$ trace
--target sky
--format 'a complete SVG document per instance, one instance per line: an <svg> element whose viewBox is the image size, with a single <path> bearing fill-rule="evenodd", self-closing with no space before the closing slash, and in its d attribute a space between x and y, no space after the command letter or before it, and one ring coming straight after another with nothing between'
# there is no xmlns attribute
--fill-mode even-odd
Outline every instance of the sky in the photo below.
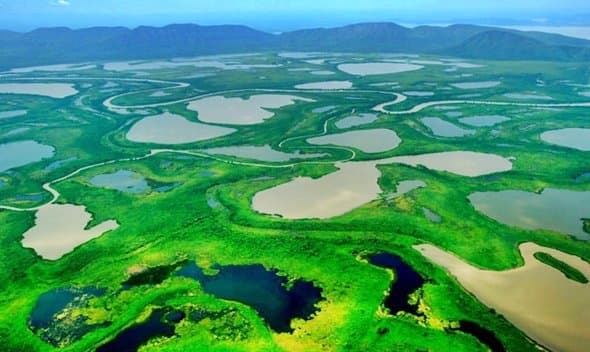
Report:
<svg viewBox="0 0 590 352"><path fill-rule="evenodd" d="M527 25L551 23L565 25L590 24L590 0L379 0L0 0L0 28L23 31L45 26L65 26L76 28L103 25L111 26L118 25L133 27L140 25L163 25L173 23L224 24L244 24L266 31L281 31L320 26L333 26L365 21L391 21L414 24L435 23L454 23L509 24Z"/></svg>

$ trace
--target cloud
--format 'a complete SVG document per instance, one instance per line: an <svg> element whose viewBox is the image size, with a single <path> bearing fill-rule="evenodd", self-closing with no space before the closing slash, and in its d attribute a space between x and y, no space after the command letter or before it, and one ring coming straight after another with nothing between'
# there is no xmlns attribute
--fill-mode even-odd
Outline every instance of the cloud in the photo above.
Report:
<svg viewBox="0 0 590 352"><path fill-rule="evenodd" d="M61 6L69 6L70 4L70 0L56 0L55 2L54 0L54 4Z"/></svg>

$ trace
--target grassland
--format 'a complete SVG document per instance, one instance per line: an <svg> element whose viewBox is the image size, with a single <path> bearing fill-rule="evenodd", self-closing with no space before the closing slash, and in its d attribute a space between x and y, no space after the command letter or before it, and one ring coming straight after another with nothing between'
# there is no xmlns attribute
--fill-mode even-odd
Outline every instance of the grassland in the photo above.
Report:
<svg viewBox="0 0 590 352"><path fill-rule="evenodd" d="M176 337L151 340L141 351L175 351L198 350L225 351L313 351L483 351L487 349L472 336L446 330L461 320L472 321L494 332L509 351L536 351L535 344L507 321L463 290L444 270L432 264L411 248L426 241L452 252L480 267L499 271L521 265L517 244L530 241L590 260L590 245L566 235L547 231L528 231L503 225L474 210L466 198L472 192L514 189L538 192L547 187L590 191L590 178L576 183L576 177L590 171L587 153L548 145L539 140L540 133L552 128L590 127L587 108L543 109L519 106L455 105L463 115L503 115L512 119L496 127L477 128L477 134L455 139L436 138L418 121L425 116L439 116L456 124L459 117L444 117L445 112L433 107L414 114L395 116L380 114L377 122L357 128L392 128L404 142L392 151L376 154L356 153L358 161L401 155L456 150L487 152L515 158L512 172L472 178L398 165L382 165L379 184L384 192L393 192L399 180L422 180L428 185L394 200L378 199L336 219L290 221L253 212L250 202L255 193L299 176L319 177L335 170L332 162L349 158L351 153L341 149L308 145L301 136L320 135L327 120L328 132L336 132L335 119L355 112L369 112L375 105L393 99L388 87L374 87L375 83L396 82L403 88L394 91L436 91L434 97L412 97L391 109L404 110L426 101L456 99L459 94L480 94L476 100L509 101L503 93L541 91L560 103L585 101L572 84L588 85L590 73L586 64L543 62L478 62L484 67L445 72L446 66L428 65L420 71L391 75L353 77L337 71L335 61L353 59L344 55L321 66L336 73L327 77L289 70L316 66L271 54L237 58L243 63L279 63L281 68L248 70L218 70L189 67L149 71L148 79L189 83L189 88L164 89L175 85L143 80L144 76L93 69L68 78L81 90L77 96L60 100L34 96L7 96L0 101L0 110L28 109L27 116L0 120L1 132L28 126L28 131L0 139L0 143L30 139L56 147L56 157L1 174L0 204L23 208L38 206L52 198L41 186L87 165L142 156L163 146L131 143L124 137L131 124L146 115L170 111L197 122L197 114L186 109L186 103L164 103L200 95L233 90L227 96L249 96L259 89L292 90L295 85L324 80L352 80L355 88L347 92L297 92L298 96L314 99L315 103L300 103L276 110L276 116L261 125L239 126L239 133L204 142L166 147L173 150L140 160L121 161L89 169L52 185L61 194L57 203L84 204L94 217L91 225L115 218L121 227L83 245L56 261L45 261L20 244L23 233L34 224L35 213L0 210L0 339L3 351L53 351L59 349L41 340L29 327L29 316L40 294L56 288L97 286L108 292L73 312L107 325L60 349L64 351L86 351L96 348L136 322L145 320L154 307L171 307L187 311L194 307L215 311L231 309L238 313L194 323L185 320L176 327ZM138 265L153 267L170 265L181 260L196 261L200 266L261 264L294 278L303 278L322 288L323 301L314 319L293 322L294 333L273 333L251 307L207 295L195 281L171 276L160 283L120 290L128 276L128 269ZM380 307L391 280L388 272L356 260L360 252L390 252L400 256L428 281L416 295L424 316L382 314ZM300 163L287 167L268 167L263 163L238 164L244 160L187 155L173 152L232 145L265 145L288 152L295 150L330 153L321 163ZM93 186L88 182L93 176L125 168L160 183L182 182L182 186L165 193L149 192L135 195ZM164 104L130 111L128 115L106 110L102 103L109 97L128 92L112 102L121 105ZM446 89L451 82L501 80L499 87L470 90ZM30 73L1 79L51 81L60 74ZM423 206L442 216L440 224L429 221L422 213ZM16 195L42 193L41 201L17 201ZM313 114L312 109L332 105L338 108L325 114ZM75 157L58 168L45 170L51 162ZM151 98L146 90L163 90L171 95ZM356 56L368 61L379 58L372 55ZM103 88L111 82L118 86Z"/></svg>

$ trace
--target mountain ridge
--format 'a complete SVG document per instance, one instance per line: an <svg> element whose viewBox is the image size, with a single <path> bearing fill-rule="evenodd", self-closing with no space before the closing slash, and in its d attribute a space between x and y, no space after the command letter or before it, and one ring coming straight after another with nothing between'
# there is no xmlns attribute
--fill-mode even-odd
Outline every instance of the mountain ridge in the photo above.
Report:
<svg viewBox="0 0 590 352"><path fill-rule="evenodd" d="M67 63L94 60L156 59L177 56L191 56L266 51L304 51L382 53L402 52L412 54L438 54L478 59L509 60L538 60L583 61L590 60L590 41L561 35L538 32L529 32L485 26L458 24L445 27L430 26L406 27L390 22L375 22L354 24L333 28L311 28L276 34L272 34L241 25L227 25L205 26L194 24L172 24L162 27L140 26L132 29L124 27L93 27L78 29L63 27L40 28L24 33L0 30L0 69L39 65Z"/></svg>

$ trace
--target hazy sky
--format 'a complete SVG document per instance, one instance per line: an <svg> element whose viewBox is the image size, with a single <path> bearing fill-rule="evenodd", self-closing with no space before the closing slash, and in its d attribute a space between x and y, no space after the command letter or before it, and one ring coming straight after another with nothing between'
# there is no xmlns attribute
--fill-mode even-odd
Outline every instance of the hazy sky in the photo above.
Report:
<svg viewBox="0 0 590 352"><path fill-rule="evenodd" d="M156 25L183 22L210 24L230 23L251 25L264 30L284 30L302 27L335 25L363 21L396 21L409 23L473 21L494 19L498 20L535 21L539 22L581 18L587 18L590 13L590 0L405 0L0 0L0 27L21 30L44 26L67 26L76 27L98 25L115 25L136 26L141 24Z"/></svg>

